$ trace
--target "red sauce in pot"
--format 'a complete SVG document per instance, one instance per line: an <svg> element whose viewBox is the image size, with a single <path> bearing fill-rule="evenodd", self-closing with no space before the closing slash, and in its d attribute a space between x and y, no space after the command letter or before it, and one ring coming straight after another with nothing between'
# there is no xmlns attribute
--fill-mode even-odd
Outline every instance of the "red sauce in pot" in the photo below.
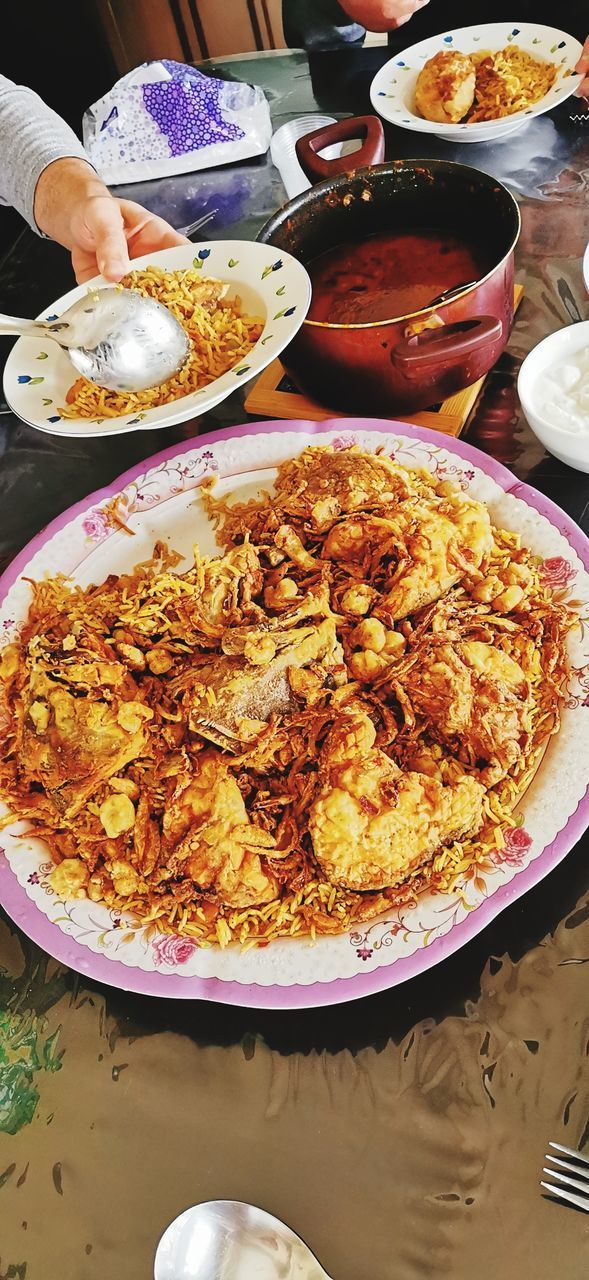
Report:
<svg viewBox="0 0 589 1280"><path fill-rule="evenodd" d="M313 288L309 320L344 324L369 323L401 317L427 307L435 297L450 288L480 279L496 264L479 242L431 228L413 232L379 233L358 243L343 244L322 254L308 265Z"/></svg>

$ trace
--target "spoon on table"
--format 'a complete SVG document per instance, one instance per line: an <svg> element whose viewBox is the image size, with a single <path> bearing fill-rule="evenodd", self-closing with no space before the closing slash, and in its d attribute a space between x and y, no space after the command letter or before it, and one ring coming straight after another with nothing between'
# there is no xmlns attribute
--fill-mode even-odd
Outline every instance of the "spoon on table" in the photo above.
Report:
<svg viewBox="0 0 589 1280"><path fill-rule="evenodd" d="M185 364L190 348L187 334L172 313L164 306L129 289L99 288L91 291L59 316L47 321L35 321L0 315L0 333L53 340L66 351L77 371L101 387L120 392L134 392L160 385L174 375Z"/></svg>
<svg viewBox="0 0 589 1280"><path fill-rule="evenodd" d="M289 1227L272 1215L249 1204L233 1201L209 1201L189 1208L172 1222L163 1234L157 1247L154 1266L154 1280L330 1280L308 1247Z"/></svg>

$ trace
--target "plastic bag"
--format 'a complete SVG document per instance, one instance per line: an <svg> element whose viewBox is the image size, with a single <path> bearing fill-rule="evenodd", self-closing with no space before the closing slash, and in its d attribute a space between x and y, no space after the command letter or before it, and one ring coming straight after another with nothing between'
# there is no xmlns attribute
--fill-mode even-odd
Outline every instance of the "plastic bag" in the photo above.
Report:
<svg viewBox="0 0 589 1280"><path fill-rule="evenodd" d="M268 102L260 87L234 81L224 81L206 75L191 66L168 60L144 64L128 74L85 113L83 120L84 145L91 161L104 181L110 185L142 181L217 166L267 152L272 132Z"/></svg>

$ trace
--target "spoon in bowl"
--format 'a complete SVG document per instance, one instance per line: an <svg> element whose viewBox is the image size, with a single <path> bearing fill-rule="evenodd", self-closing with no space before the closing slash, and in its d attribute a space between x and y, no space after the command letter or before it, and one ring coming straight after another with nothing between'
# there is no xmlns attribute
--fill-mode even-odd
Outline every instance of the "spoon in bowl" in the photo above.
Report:
<svg viewBox="0 0 589 1280"><path fill-rule="evenodd" d="M439 305L443 302L450 300L453 296L464 292L474 286L478 282L475 280L464 282L448 288L438 295L428 303L428 307L433 307Z"/></svg>
<svg viewBox="0 0 589 1280"><path fill-rule="evenodd" d="M190 348L187 334L173 314L163 305L130 289L99 288L90 292L53 320L35 321L0 315L0 333L53 340L66 351L77 371L99 386L118 392L135 392L158 386L173 376L186 362Z"/></svg>
<svg viewBox="0 0 589 1280"><path fill-rule="evenodd" d="M289 1227L272 1215L249 1204L233 1201L210 1201L193 1206L177 1217L164 1232L157 1247L154 1266L154 1280L330 1280L308 1247Z"/></svg>

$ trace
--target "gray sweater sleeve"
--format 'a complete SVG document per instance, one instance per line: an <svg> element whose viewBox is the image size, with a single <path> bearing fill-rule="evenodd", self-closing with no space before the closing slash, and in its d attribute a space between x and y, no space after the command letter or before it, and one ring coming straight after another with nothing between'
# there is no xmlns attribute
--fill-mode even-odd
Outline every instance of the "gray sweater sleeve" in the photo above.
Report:
<svg viewBox="0 0 589 1280"><path fill-rule="evenodd" d="M66 157L88 158L81 143L69 126L30 89L17 85L0 74L0 203L11 205L22 215L34 230L38 231L34 218L33 208L36 185L43 170L55 160Z"/></svg>

